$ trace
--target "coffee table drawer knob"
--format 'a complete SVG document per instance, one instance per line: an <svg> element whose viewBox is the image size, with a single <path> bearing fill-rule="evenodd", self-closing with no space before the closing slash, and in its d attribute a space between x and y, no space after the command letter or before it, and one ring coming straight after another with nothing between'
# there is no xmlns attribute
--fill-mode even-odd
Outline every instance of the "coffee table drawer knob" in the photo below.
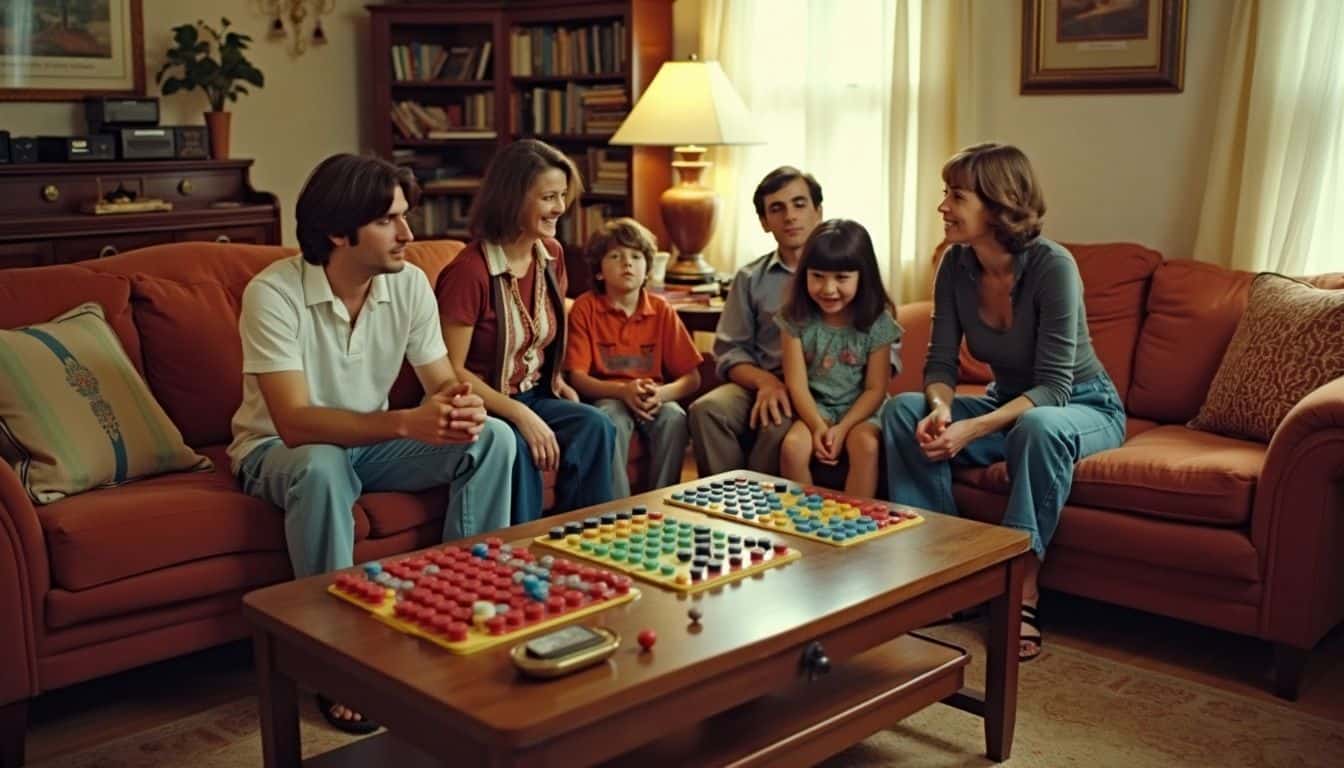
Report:
<svg viewBox="0 0 1344 768"><path fill-rule="evenodd" d="M802 666L808 675L810 680L814 680L828 673L831 666L830 661L820 641L813 641L805 647L802 657Z"/></svg>

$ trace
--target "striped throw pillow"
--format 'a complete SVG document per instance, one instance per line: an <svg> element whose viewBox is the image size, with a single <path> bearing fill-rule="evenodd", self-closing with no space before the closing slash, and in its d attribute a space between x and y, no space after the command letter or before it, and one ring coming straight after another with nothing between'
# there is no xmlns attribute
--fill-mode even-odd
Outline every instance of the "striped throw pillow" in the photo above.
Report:
<svg viewBox="0 0 1344 768"><path fill-rule="evenodd" d="M101 305L86 302L47 323L0 331L0 457L13 467L34 503L46 504L83 491L171 471L211 469L210 461L191 450L153 397L105 320Z"/></svg>

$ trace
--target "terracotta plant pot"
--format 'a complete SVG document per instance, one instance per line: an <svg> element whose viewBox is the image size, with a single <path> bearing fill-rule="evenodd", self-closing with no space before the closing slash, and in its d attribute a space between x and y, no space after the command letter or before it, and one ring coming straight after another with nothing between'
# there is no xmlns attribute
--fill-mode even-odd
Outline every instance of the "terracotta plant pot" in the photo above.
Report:
<svg viewBox="0 0 1344 768"><path fill-rule="evenodd" d="M226 111L208 111L204 115L209 134L212 159L223 160L229 158L230 126L231 113Z"/></svg>

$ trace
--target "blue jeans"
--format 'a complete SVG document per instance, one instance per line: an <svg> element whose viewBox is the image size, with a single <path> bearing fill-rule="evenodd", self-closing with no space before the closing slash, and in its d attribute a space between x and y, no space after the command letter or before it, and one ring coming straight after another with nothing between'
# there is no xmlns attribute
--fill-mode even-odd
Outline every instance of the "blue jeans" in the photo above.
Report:
<svg viewBox="0 0 1344 768"><path fill-rule="evenodd" d="M354 535L353 505L362 492L392 491L415 492L447 484L452 485L442 533L445 541L509 526L512 493L509 480L517 451L504 421L488 417L476 443L435 446L405 438L350 448L328 444L310 444L288 449L278 438L256 447L240 464L239 479L244 491L284 509L286 541L296 578L352 566Z"/></svg>
<svg viewBox="0 0 1344 768"><path fill-rule="evenodd" d="M1006 460L1011 486L1002 524L1029 533L1033 550L1041 560L1056 529L1073 480L1074 465L1085 456L1120 446L1125 438L1125 411L1113 383L1105 373L1087 381L1074 383L1068 406L1036 406L1022 414L1011 428L971 441L950 462L927 460L915 438L916 425L929 412L924 393L906 392L888 400L881 412L889 497L894 502L954 515L958 512L952 493L952 466L984 466ZM997 409L1002 404L992 383L984 396L956 395L950 410L954 421L977 417Z"/></svg>
<svg viewBox="0 0 1344 768"><path fill-rule="evenodd" d="M615 429L614 447L611 465L613 498L627 498L631 493L627 466L630 441L636 428L646 439L649 451L650 487L656 489L679 483L689 437L687 414L678 402L665 402L659 408L653 421L638 420L620 399L599 399L594 405L610 419Z"/></svg>
<svg viewBox="0 0 1344 768"><path fill-rule="evenodd" d="M609 419L592 406L555 397L541 385L512 397L535 412L554 432L560 449L560 457L555 486L555 514L612 500L611 456L614 444L614 428ZM535 520L541 516L543 499L541 474L521 433L513 427L517 457L513 471L513 524Z"/></svg>

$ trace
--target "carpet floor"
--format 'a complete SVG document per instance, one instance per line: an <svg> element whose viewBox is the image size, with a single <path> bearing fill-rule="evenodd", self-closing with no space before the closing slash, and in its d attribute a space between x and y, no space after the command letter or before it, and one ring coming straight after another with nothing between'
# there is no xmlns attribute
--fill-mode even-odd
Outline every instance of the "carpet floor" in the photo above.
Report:
<svg viewBox="0 0 1344 768"><path fill-rule="evenodd" d="M1016 734L1012 759L1003 765L1015 767L1122 766L1130 768L1185 766L1322 768L1344 764L1344 723L1314 717L1274 702L1257 700L1085 653L1049 640L1042 656L1021 666ZM32 768L159 768L163 766L218 768L261 765L255 698L242 698L194 715L74 753L31 764ZM941 768L991 765L984 752L981 720L945 706L930 707L825 761L824 768L902 765ZM354 739L328 727L305 695L301 730L305 758L343 745ZM937 627L925 633L971 650L973 658L966 679L975 686L983 679L983 627L973 623Z"/></svg>

